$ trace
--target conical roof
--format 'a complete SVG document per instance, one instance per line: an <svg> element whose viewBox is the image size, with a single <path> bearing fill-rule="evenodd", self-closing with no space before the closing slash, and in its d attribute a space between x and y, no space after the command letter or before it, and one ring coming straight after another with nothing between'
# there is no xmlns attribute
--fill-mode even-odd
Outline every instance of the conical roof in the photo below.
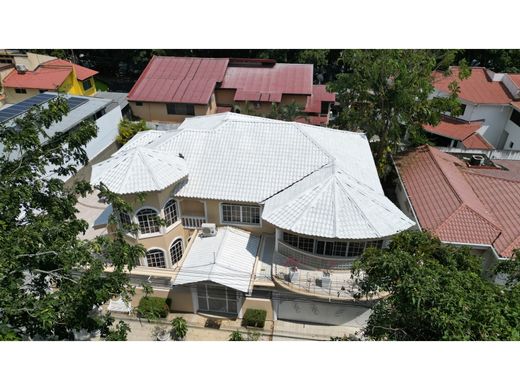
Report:
<svg viewBox="0 0 520 390"><path fill-rule="evenodd" d="M187 166L183 158L171 153L159 151L144 147L134 147L125 152L116 154L104 161L93 166L91 178L91 183L96 184L103 183L112 191L119 194L123 194L154 191L159 191L184 178L188 175Z"/></svg>
<svg viewBox="0 0 520 390"><path fill-rule="evenodd" d="M263 219L280 228L307 235L329 238L348 239L375 239L390 236L413 226L413 222L406 217L391 201L382 194L361 183L348 174L340 170L332 169L332 173L322 181L312 183L307 190L274 207L269 207L267 201Z"/></svg>

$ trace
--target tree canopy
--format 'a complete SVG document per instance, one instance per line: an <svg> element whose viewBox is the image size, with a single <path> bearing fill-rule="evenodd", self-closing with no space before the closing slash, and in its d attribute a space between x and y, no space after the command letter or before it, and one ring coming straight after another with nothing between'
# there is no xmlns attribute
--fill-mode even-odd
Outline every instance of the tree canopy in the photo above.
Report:
<svg viewBox="0 0 520 390"><path fill-rule="evenodd" d="M481 259L469 252L468 248L456 247L443 244L428 233L407 231L394 238L388 249L369 249L355 265L354 272L359 281L362 292L368 295L384 291L389 294L375 304L364 332L366 337L377 340L406 340L410 341L427 340L520 340L520 285L500 286L482 276ZM515 264L518 270L519 255L508 264Z"/></svg>
<svg viewBox="0 0 520 390"><path fill-rule="evenodd" d="M341 111L335 123L342 128L365 131L372 142L374 157L380 173L384 175L387 162L387 152L396 152L407 136L413 138L421 134L423 124L437 125L443 112L458 114L460 109L457 99L457 84L450 85L451 93L448 97L431 97L434 90L432 83L432 72L437 69L444 68L453 60L453 53L444 52L438 57L436 52L427 50L346 50L341 53L340 61L344 64L345 69L330 86L331 90L336 92ZM461 75L466 76L468 72L464 71Z"/></svg>
<svg viewBox="0 0 520 390"><path fill-rule="evenodd" d="M87 222L78 218L76 206L77 198L95 190L87 182L78 182L66 186L60 176L74 174L78 168L88 162L84 145L97 134L97 128L93 121L85 121L75 130L48 136L46 130L68 112L67 102L62 96L48 103L48 108L35 107L16 121L16 127L0 126L0 143L4 149L0 152L0 262L0 339L30 339L63 340L72 339L75 330L101 331L101 335L109 339L122 339L128 329L122 324L111 330L112 318L108 315L98 315L96 309L114 296L129 297L133 292L125 272L136 264L144 252L143 247L127 243L121 230L89 241L78 238L89 228ZM114 205L115 210L128 211L130 206L103 186L96 186L101 195ZM111 263L113 272L105 272L106 261Z"/></svg>

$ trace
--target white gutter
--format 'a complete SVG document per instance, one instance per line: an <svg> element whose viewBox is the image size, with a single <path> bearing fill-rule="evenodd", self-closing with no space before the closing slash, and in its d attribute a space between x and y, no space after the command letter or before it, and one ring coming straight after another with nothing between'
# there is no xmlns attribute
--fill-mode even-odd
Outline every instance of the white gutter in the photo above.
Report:
<svg viewBox="0 0 520 390"><path fill-rule="evenodd" d="M505 257L501 257L493 246L489 244L466 243L464 243L441 240L443 243L452 245L457 246L467 246L471 247L475 249L490 249L494 256L496 260L501 261L507 260L510 258Z"/></svg>

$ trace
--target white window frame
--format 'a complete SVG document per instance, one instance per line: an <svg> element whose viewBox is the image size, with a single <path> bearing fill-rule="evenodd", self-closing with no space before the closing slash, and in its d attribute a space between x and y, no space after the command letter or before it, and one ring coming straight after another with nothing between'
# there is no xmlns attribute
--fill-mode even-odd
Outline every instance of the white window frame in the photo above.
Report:
<svg viewBox="0 0 520 390"><path fill-rule="evenodd" d="M263 209L261 205L255 204L245 204L229 202L220 202L219 206L220 220L220 224L224 225L239 226L249 227L262 228L262 213ZM240 222L230 222L224 221L224 217L223 208L224 205L240 206ZM257 207L259 210L259 224L253 223L246 223L242 222L243 218L243 214L242 208L243 206L248 207Z"/></svg>
<svg viewBox="0 0 520 390"><path fill-rule="evenodd" d="M171 266L169 267L167 255L166 251L163 250L165 249L158 247L150 247L152 248L147 248L146 251L144 258L145 266L150 268L159 269L166 269L171 268ZM164 268L151 266L148 264L148 260L147 256L148 252L155 250L161 250L164 256L165 267Z"/></svg>
<svg viewBox="0 0 520 390"><path fill-rule="evenodd" d="M172 268L177 265L179 265L180 261L181 261L183 256L184 256L185 246L183 238L181 236L177 236L171 241L169 246L168 249L168 254L170 262L170 267ZM180 259L176 262L174 264L173 259L171 256L171 248L174 243L179 240L180 240L181 244L181 249L182 253Z"/></svg>
<svg viewBox="0 0 520 390"><path fill-rule="evenodd" d="M138 215L139 212L145 209L151 209L155 211L157 215L158 218L162 218L161 216L161 212L154 207L150 206L144 206L140 208L134 213L134 220L138 227L139 227L138 232L138 238L146 238L159 236L165 233L162 225L159 225L159 230L158 232L148 233L142 233L140 229L140 227Z"/></svg>
<svg viewBox="0 0 520 390"><path fill-rule="evenodd" d="M182 223L182 219L181 208L179 200L175 198L168 198L165 203L164 202L161 212L162 210L162 217L165 221L166 223L166 206L168 202L172 200L175 201L177 210L177 219L175 222L168 226L161 226L161 230L165 229L164 230L164 233L168 233L176 227Z"/></svg>

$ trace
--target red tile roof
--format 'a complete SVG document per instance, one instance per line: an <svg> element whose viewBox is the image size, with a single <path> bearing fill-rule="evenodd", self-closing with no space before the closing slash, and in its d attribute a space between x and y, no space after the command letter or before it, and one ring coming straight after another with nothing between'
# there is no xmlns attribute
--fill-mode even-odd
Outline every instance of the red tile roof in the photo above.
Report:
<svg viewBox="0 0 520 390"><path fill-rule="evenodd" d="M299 94L312 95L313 68L313 64L277 64L271 67L228 67L222 83L220 89L236 89L235 101L261 101L280 102L282 94Z"/></svg>
<svg viewBox="0 0 520 390"><path fill-rule="evenodd" d="M334 103L336 100L336 94L331 92L327 92L326 85L313 85L312 90L312 95L307 98L307 102L304 112L317 113L317 114L321 113L321 102L327 102Z"/></svg>
<svg viewBox="0 0 520 390"><path fill-rule="evenodd" d="M14 70L5 78L3 83L5 87L20 88L38 89L55 90L62 85L65 80L70 74L73 66L78 80L83 80L98 73L98 72L72 63L64 60L56 59L44 63L40 65L33 71L28 71L22 74Z"/></svg>
<svg viewBox="0 0 520 390"><path fill-rule="evenodd" d="M154 56L150 61L136 83L128 94L128 100L133 101L189 103L194 104L208 104L217 82L222 82L229 60L227 59L183 57L166 57Z"/></svg>
<svg viewBox="0 0 520 390"><path fill-rule="evenodd" d="M397 166L422 229L430 231L444 241L464 243L493 245L499 254L504 257L510 257L513 249L520 246L520 161L508 161L509 165L518 168L508 171L489 169L479 169L467 167L465 163L455 157L428 146L422 146L398 159ZM499 173L505 177L494 177L492 172Z"/></svg>
<svg viewBox="0 0 520 390"><path fill-rule="evenodd" d="M519 88L520 88L520 74L508 74L511 79L515 85Z"/></svg>
<svg viewBox="0 0 520 390"><path fill-rule="evenodd" d="M440 122L437 126L425 125L423 127L426 131L452 139L462 141L467 138L473 134L482 127L483 123L482 121L469 122L455 118L444 116Z"/></svg>
<svg viewBox="0 0 520 390"><path fill-rule="evenodd" d="M438 90L446 93L450 92L448 87L451 82L457 81L460 88L459 98L463 99L470 102L478 104L509 104L513 99L506 87L500 81L492 81L487 74L485 68L473 67L470 77L461 81L458 79L459 67L450 67L452 74L448 76L444 76L441 72L434 72L433 75L434 80L433 85Z"/></svg>
<svg viewBox="0 0 520 390"><path fill-rule="evenodd" d="M478 133L474 133L462 141L463 144L466 149L474 149L489 150L493 150L494 148L487 140Z"/></svg>

